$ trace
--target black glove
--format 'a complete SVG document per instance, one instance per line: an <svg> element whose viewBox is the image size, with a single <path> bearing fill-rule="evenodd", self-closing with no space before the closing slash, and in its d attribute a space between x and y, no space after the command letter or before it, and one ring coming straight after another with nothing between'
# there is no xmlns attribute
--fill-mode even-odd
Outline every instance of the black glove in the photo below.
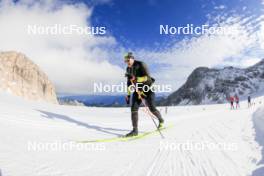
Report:
<svg viewBox="0 0 264 176"><path fill-rule="evenodd" d="M127 95L125 98L127 105L131 104L130 103L130 95Z"/></svg>
<svg viewBox="0 0 264 176"><path fill-rule="evenodd" d="M130 80L132 78L132 74L126 73L125 76L126 77Z"/></svg>

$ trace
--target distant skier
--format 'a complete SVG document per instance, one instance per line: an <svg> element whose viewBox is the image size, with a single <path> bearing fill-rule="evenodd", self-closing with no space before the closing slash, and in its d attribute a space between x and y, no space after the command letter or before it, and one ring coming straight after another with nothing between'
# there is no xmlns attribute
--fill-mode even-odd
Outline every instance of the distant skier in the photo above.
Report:
<svg viewBox="0 0 264 176"><path fill-rule="evenodd" d="M251 105L251 96L249 94L248 99L248 107L251 107L252 103Z"/></svg>
<svg viewBox="0 0 264 176"><path fill-rule="evenodd" d="M231 109L234 109L234 102L235 98L232 96L230 96L229 101L230 101Z"/></svg>
<svg viewBox="0 0 264 176"><path fill-rule="evenodd" d="M130 104L130 98L131 94L130 87L134 85L141 85L137 87L141 87L146 86L150 88L151 86L154 82L154 78L151 78L148 70L146 64L140 61L135 60L133 54L130 52L126 54L124 58L127 65L126 73L128 90L127 93L126 100L127 104ZM145 101L149 109L153 114L159 121L159 123L158 128L162 128L163 126L164 121L159 111L156 109L155 104L155 94L151 89L147 89L147 91L144 89L138 89L138 90L134 92L132 96L131 111L131 117L133 129L131 132L126 135L127 137L132 136L137 136L138 134L138 110L143 98Z"/></svg>
<svg viewBox="0 0 264 176"><path fill-rule="evenodd" d="M236 105L236 109L240 108L239 99L239 98L236 94L234 98L235 99Z"/></svg>
<svg viewBox="0 0 264 176"><path fill-rule="evenodd" d="M168 112L168 106L166 106L165 109L165 114L169 113Z"/></svg>

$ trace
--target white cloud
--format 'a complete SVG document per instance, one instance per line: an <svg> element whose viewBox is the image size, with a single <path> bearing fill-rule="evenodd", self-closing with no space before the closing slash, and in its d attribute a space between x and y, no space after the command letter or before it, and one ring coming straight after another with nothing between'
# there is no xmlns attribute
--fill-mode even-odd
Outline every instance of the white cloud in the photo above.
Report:
<svg viewBox="0 0 264 176"><path fill-rule="evenodd" d="M55 24L60 24L67 26L72 24L83 27L90 26L90 17L93 10L82 4L64 4L59 1L42 1L24 0L14 4L11 0L1 1L0 8L0 39L1 37L0 47L1 51L14 50L25 53L28 56L46 72L51 80L55 83L58 92L79 93L84 93L91 92L92 85L94 81L102 81L111 83L121 81L124 70L108 62L110 56L108 55L107 50L101 49L117 45L115 39L110 36L98 37L91 35L80 35L76 34L68 35L28 35L27 30L28 24L35 25L49 26Z"/></svg>
<svg viewBox="0 0 264 176"><path fill-rule="evenodd" d="M218 10L222 10L226 8L226 6L222 5L218 5L220 6L215 6L214 9Z"/></svg>
<svg viewBox="0 0 264 176"><path fill-rule="evenodd" d="M196 67L203 66L210 67L230 65L244 67L251 65L257 62L261 59L256 56L252 56L248 53L246 51L253 47L259 46L260 42L257 41L263 37L264 32L257 30L251 25L260 19L253 19L249 18L243 19L239 17L231 17L224 19L220 24L216 24L228 30L233 32L229 34L205 35L190 38L176 43L171 47L165 50L151 51L141 50L137 51L142 58L146 58L146 61L150 60L150 63L156 62L156 64L168 65L160 70L156 71L155 76L159 82L172 84L174 91L185 82L187 77Z"/></svg>
<svg viewBox="0 0 264 176"><path fill-rule="evenodd" d="M77 35L36 35L27 35L26 28L28 24L32 24L49 25L58 23L65 25L74 24L80 26L89 26L92 9L82 4L63 4L62 1L44 1L25 0L14 3L10 0L1 1L0 12L0 36L1 40L0 45L0 50L15 50L20 51L26 54L46 72L55 84L59 92L78 93L84 93L91 92L91 86L94 81L102 81L111 83L123 80L123 70L119 67L109 62L119 63L112 58L117 58L122 56L106 48L112 48L117 47L122 53L125 49L120 47L113 37L109 36L102 37ZM197 36L178 42L173 43L171 47L148 50L141 49L135 51L135 55L144 59L149 65L163 65L163 67L152 67L152 72L158 83L168 83L173 85L173 91L183 84L193 69L199 66L203 66L212 67L222 65L228 65L247 66L253 64L258 61L258 56L249 54L245 51L253 47L260 47L264 50L264 31L263 16L256 19L250 17L242 18L238 16L228 17L227 14L216 15L208 14L210 24L216 24L228 29L234 28L235 32L230 35L207 35ZM257 22L260 28L256 30L254 26ZM109 0L102 0L103 3L110 2ZM216 8L225 9L224 5Z"/></svg>
<svg viewBox="0 0 264 176"><path fill-rule="evenodd" d="M261 49L263 49L264 51L264 14L262 17L262 20L260 24L260 29L257 34L258 40L259 38L259 43L261 47Z"/></svg>

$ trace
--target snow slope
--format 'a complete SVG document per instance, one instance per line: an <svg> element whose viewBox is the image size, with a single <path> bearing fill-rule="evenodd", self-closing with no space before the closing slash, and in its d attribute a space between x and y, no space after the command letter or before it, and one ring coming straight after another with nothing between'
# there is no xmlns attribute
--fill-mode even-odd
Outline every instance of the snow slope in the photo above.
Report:
<svg viewBox="0 0 264 176"><path fill-rule="evenodd" d="M263 149L262 151L263 141L261 136L264 125L262 110L257 110L264 102L263 96L255 100L256 105L249 109L246 102L242 102L240 110L230 110L228 104L220 105L170 107L166 116L164 112L164 108L160 108L168 124L173 123L174 127L163 132L166 138L162 140L158 134L141 139L128 142L81 144L75 141L103 138L109 138L127 133L131 127L129 108L97 108L77 107L54 105L42 102L30 102L10 95L0 94L0 173L4 176L103 176L122 176L126 175L133 176L205 176L245 176L263 173L262 163ZM141 132L154 129L153 122L140 110L140 124L139 128Z"/></svg>
<svg viewBox="0 0 264 176"><path fill-rule="evenodd" d="M254 176L263 176L264 174L264 108L259 108L253 115L253 119L255 131L256 132L255 137L256 141L262 146L262 150L261 150L263 158L257 163L258 165L257 170L256 168L252 174Z"/></svg>

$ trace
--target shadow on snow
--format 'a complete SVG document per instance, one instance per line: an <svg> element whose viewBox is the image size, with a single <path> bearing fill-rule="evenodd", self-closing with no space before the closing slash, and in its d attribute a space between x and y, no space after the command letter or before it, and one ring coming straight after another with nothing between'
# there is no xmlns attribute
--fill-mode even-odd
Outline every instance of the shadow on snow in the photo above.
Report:
<svg viewBox="0 0 264 176"><path fill-rule="evenodd" d="M120 134L112 131L120 131L127 132L128 130L113 128L97 126L98 125L93 125L76 120L68 116L60 114L53 113L46 111L40 110L36 110L41 113L42 113L41 115L46 118L53 119L60 119L68 122L73 123L80 126L90 129L93 129L100 132L104 133L118 136L122 136L124 134Z"/></svg>

